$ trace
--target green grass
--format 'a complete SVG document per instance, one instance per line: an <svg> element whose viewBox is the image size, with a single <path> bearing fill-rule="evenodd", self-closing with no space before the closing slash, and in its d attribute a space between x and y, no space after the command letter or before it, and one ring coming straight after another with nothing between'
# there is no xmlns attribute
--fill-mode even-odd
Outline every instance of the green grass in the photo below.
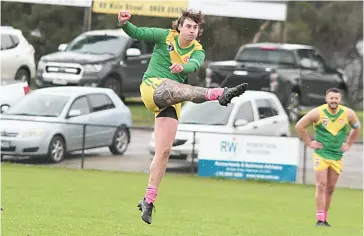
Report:
<svg viewBox="0 0 364 236"><path fill-rule="evenodd" d="M7 236L27 235L78 236L122 235L129 236L217 236L225 235L270 236L355 236L363 234L362 221L363 191L337 188L329 214L329 222L334 226L331 228L315 228L314 188L310 186L261 182L212 179L168 174L163 181L157 201L152 225L148 225L141 221L140 214L136 206L139 199L143 196L148 179L147 174L64 169L7 164L2 164L2 235Z"/></svg>
<svg viewBox="0 0 364 236"><path fill-rule="evenodd" d="M133 123L133 126L138 127L154 127L154 114L150 111L142 104L127 104L131 111Z"/></svg>

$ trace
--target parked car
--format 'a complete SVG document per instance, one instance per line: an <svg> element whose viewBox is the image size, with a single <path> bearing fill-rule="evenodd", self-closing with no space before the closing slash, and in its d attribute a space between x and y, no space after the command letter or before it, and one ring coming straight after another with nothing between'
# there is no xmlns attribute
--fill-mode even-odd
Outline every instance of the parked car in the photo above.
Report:
<svg viewBox="0 0 364 236"><path fill-rule="evenodd" d="M230 61L222 61L210 63L207 68L205 82L206 87L231 87L241 83L242 81L249 83L249 90L269 91L276 94L285 108L292 122L296 122L300 118L299 115L302 110L308 109L325 103L325 94L327 89L331 87L336 87L341 88L344 94L344 100L347 100L347 79L343 71L330 67L317 49L312 46L307 45L264 43L256 43L252 44L243 45L238 51L234 59Z"/></svg>
<svg viewBox="0 0 364 236"><path fill-rule="evenodd" d="M1 79L3 80L7 79L8 80L27 81L29 85L31 83L31 79L35 77L36 68L34 56L35 51L33 46L29 43L20 30L9 26L0 26L1 42Z"/></svg>
<svg viewBox="0 0 364 236"><path fill-rule="evenodd" d="M85 149L107 146L114 155L122 155L127 149L130 139L130 127L132 126L131 113L128 107L121 101L113 90L105 88L98 88L80 87L76 87L59 87L40 89L31 92L17 104L13 106L5 113L0 116L1 120L0 126L1 144L1 155L40 157L46 157L52 162L61 162L67 155L67 153L83 149L83 124L88 124L85 129Z"/></svg>
<svg viewBox="0 0 364 236"><path fill-rule="evenodd" d="M59 52L52 53L44 56L40 59L37 70L37 75L36 84L40 88L55 86L81 86L104 87L113 89L122 99L132 96L140 96L139 86L141 82L143 75L146 70L155 45L130 38L121 28L115 30L96 30L83 33L77 37L68 44L61 44L59 47Z"/></svg>
<svg viewBox="0 0 364 236"><path fill-rule="evenodd" d="M25 82L18 81L11 79L2 78L0 81L0 113L2 113L7 110L12 106L19 102L20 100L28 94L30 89L28 84L29 83Z"/></svg>
<svg viewBox="0 0 364 236"><path fill-rule="evenodd" d="M239 97L233 98L231 103L226 107L220 105L217 101L213 101L197 104L190 102L184 104L181 111L181 116L177 132L170 155L171 158L184 159L192 155L193 133L196 130L195 139L195 154L198 155L198 144L199 136L205 132L209 132L225 134L243 134L267 136L291 136L289 119L282 105L276 95L272 93L261 91L248 91ZM154 155L155 151L155 146L154 133L153 131L148 147L150 154Z"/></svg>

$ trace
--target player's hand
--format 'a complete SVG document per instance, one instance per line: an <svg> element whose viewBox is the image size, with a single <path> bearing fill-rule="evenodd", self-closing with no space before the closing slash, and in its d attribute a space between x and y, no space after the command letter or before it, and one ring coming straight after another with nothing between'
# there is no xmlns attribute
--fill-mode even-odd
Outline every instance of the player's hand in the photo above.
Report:
<svg viewBox="0 0 364 236"><path fill-rule="evenodd" d="M341 151L343 152L347 152L350 148L350 147L347 143L343 143L343 145L341 147Z"/></svg>
<svg viewBox="0 0 364 236"><path fill-rule="evenodd" d="M171 73L172 73L174 74L182 72L184 68L183 67L182 65L178 64L174 64L170 67Z"/></svg>
<svg viewBox="0 0 364 236"><path fill-rule="evenodd" d="M312 141L307 145L312 149L322 149L323 147L322 143L318 142L314 140Z"/></svg>
<svg viewBox="0 0 364 236"><path fill-rule="evenodd" d="M124 24L131 18L131 14L127 11L120 11L118 15L118 20L120 24Z"/></svg>

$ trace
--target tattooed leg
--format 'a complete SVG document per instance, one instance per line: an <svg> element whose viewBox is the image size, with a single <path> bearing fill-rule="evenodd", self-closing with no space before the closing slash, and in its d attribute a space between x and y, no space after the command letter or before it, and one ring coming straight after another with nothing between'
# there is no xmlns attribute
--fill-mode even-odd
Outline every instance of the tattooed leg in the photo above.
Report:
<svg viewBox="0 0 364 236"><path fill-rule="evenodd" d="M195 86L188 85L179 83L169 79L164 80L156 89L154 93L154 101L156 105L160 108L166 107L186 101L197 103L201 103L213 100L217 100L219 96L223 94L224 88L214 88L212 89Z"/></svg>

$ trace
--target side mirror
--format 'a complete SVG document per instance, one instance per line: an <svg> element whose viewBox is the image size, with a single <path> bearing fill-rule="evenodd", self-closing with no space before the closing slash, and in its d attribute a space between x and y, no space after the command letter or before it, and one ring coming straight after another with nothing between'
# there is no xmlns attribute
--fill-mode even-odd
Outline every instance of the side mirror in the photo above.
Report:
<svg viewBox="0 0 364 236"><path fill-rule="evenodd" d="M244 119L239 119L235 121L235 126L244 126L249 123L248 122L248 121Z"/></svg>
<svg viewBox="0 0 364 236"><path fill-rule="evenodd" d="M58 48L58 51L65 51L66 47L67 49L67 44L60 44Z"/></svg>
<svg viewBox="0 0 364 236"><path fill-rule="evenodd" d="M136 57L141 55L141 51L139 49L135 48L129 48L128 50L127 48L126 55L128 57Z"/></svg>
<svg viewBox="0 0 364 236"><path fill-rule="evenodd" d="M68 117L73 117L81 115L81 110L70 110L69 115L68 113Z"/></svg>
<svg viewBox="0 0 364 236"><path fill-rule="evenodd" d="M1 108L0 113L4 113L8 111L10 107L9 105L2 105Z"/></svg>

